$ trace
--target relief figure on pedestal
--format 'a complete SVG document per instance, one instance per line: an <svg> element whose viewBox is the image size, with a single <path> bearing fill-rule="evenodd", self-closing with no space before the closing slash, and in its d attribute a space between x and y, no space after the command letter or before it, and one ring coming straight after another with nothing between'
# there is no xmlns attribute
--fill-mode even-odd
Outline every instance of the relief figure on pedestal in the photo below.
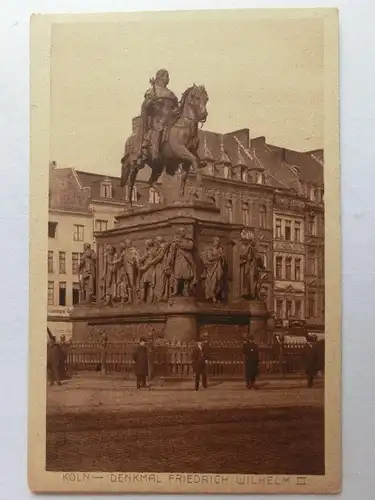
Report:
<svg viewBox="0 0 375 500"><path fill-rule="evenodd" d="M139 257L138 251L132 246L130 240L126 239L123 243L120 244L120 254L116 260L117 268L117 299L119 299L121 305L123 305L135 302L137 295L137 276L138 266L137 264Z"/></svg>
<svg viewBox="0 0 375 500"><path fill-rule="evenodd" d="M197 282L196 271L196 266L193 255L194 249L194 243L192 238L188 236L183 228L179 228L176 235L171 244L168 257L167 264L168 267L171 271L171 278L172 296L182 295L183 296L190 296L193 294L194 288Z"/></svg>
<svg viewBox="0 0 375 500"><path fill-rule="evenodd" d="M261 276L260 270L266 269L265 268L263 260L256 248L256 243L254 235L248 233L242 230L241 235L242 242L241 240L239 251L240 255L240 293L241 297L251 300L261 300L260 294Z"/></svg>
<svg viewBox="0 0 375 500"><path fill-rule="evenodd" d="M95 294L96 270L96 256L95 252L91 249L91 245L88 243L84 243L84 250L79 266L78 274L80 286L80 303L91 303Z"/></svg>
<svg viewBox="0 0 375 500"><path fill-rule="evenodd" d="M227 269L227 264L224 249L220 242L218 237L213 237L212 244L207 247L202 258L204 266L203 278L205 279L205 298L215 303L216 303L224 300L225 290L225 277Z"/></svg>
<svg viewBox="0 0 375 500"><path fill-rule="evenodd" d="M104 260L103 273L101 278L104 302L106 306L107 305L113 304L113 301L116 297L116 281L117 261L117 257L115 249L112 245L108 245L105 252Z"/></svg>
<svg viewBox="0 0 375 500"><path fill-rule="evenodd" d="M159 236L155 238L154 246L155 248L155 257L149 264L154 270L154 283L155 283L153 299L154 302L162 301L166 301L169 299L170 291L170 278L171 272L168 263L168 252L170 247L170 243L166 243L163 238L163 237Z"/></svg>
<svg viewBox="0 0 375 500"><path fill-rule="evenodd" d="M158 249L152 240L146 240L145 244L146 246L145 253L140 257L139 262L139 297L141 302L150 303L154 302L155 278L155 267L153 262L157 254Z"/></svg>

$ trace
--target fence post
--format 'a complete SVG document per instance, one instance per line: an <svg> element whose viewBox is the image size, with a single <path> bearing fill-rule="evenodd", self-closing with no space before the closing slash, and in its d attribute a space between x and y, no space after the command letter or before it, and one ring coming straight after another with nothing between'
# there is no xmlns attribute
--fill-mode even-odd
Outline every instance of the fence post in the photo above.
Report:
<svg viewBox="0 0 375 500"><path fill-rule="evenodd" d="M154 329L153 329L149 332L148 339L148 375L150 382L153 378L154 370Z"/></svg>
<svg viewBox="0 0 375 500"><path fill-rule="evenodd" d="M282 377L286 376L285 375L284 364L284 335L280 335L278 338L279 346L279 372Z"/></svg>

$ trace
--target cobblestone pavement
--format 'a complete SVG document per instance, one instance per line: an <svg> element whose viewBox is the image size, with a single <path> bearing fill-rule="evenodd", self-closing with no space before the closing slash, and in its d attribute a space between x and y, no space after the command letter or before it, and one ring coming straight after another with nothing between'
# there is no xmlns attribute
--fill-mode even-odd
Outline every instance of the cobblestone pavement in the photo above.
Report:
<svg viewBox="0 0 375 500"><path fill-rule="evenodd" d="M136 390L134 381L108 376L87 376L83 374L63 382L61 386L47 387L47 414L65 413L104 412L145 412L159 410L189 409L194 410L205 409L261 407L292 407L307 406L322 407L324 403L324 388L322 379L318 379L312 389L307 388L305 379L298 379L258 380L257 390L248 390L244 387L244 383L239 381L218 382L212 381L207 389L201 389L197 392L193 390L193 382L183 382L153 383L150 389Z"/></svg>

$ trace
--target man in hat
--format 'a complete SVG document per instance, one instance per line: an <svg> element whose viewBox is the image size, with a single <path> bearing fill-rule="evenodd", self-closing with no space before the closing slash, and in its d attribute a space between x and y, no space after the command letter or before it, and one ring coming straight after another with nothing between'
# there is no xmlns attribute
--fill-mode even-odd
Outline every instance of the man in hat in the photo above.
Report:
<svg viewBox="0 0 375 500"><path fill-rule="evenodd" d="M146 343L147 339L144 337L140 337L139 344L133 354L133 358L135 363L134 367L134 371L136 376L137 385L137 389L144 387L148 387L146 381L148 374L148 352Z"/></svg>
<svg viewBox="0 0 375 500"><path fill-rule="evenodd" d="M51 335L49 341L47 345L47 372L48 380L50 385L54 385L55 381L59 386L61 385L60 376L60 357L61 359L60 349L55 336Z"/></svg>
<svg viewBox="0 0 375 500"><path fill-rule="evenodd" d="M313 387L315 377L318 371L319 365L319 357L317 340L317 336L309 334L306 337L307 342L304 349L304 354L305 370L307 378L307 387L309 388Z"/></svg>
<svg viewBox="0 0 375 500"><path fill-rule="evenodd" d="M195 390L198 391L199 389L200 381L202 378L202 387L207 389L207 363L209 359L208 352L208 345L206 337L203 342L198 340L192 354L192 363L193 371L195 375Z"/></svg>
<svg viewBox="0 0 375 500"><path fill-rule="evenodd" d="M259 350L257 344L255 343L253 335L248 335L250 336L245 336L243 346L244 362L246 387L249 389L255 388L255 380L259 373Z"/></svg>

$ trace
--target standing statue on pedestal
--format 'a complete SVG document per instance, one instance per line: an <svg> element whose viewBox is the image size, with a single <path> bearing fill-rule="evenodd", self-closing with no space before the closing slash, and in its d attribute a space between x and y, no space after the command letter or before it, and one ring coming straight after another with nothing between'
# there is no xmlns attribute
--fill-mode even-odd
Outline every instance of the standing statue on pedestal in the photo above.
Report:
<svg viewBox="0 0 375 500"><path fill-rule="evenodd" d="M154 244L152 240L146 240L145 244L146 248L145 253L140 257L138 265L139 265L139 274L140 278L139 285L140 298L141 302L150 303L154 302L155 278L155 271L154 260L157 253L157 249Z"/></svg>
<svg viewBox="0 0 375 500"><path fill-rule="evenodd" d="M225 288L225 274L227 270L227 264L224 249L221 244L218 237L214 237L211 245L207 247L202 258L204 266L203 278L205 279L205 298L215 303L224 300Z"/></svg>
<svg viewBox="0 0 375 500"><path fill-rule="evenodd" d="M121 305L129 304L135 302L137 295L137 289L136 285L137 275L137 265L139 257L139 253L131 244L131 240L127 239L122 243L120 245L120 254L116 260L117 268L117 297L120 301Z"/></svg>
<svg viewBox="0 0 375 500"><path fill-rule="evenodd" d="M84 251L79 265L78 274L80 285L80 303L91 303L95 294L96 270L96 256L95 252L91 249L91 245L88 243L84 243Z"/></svg>
<svg viewBox="0 0 375 500"><path fill-rule="evenodd" d="M175 237L171 244L167 261L167 267L171 270L172 290L172 296L182 295L183 296L190 296L193 294L194 288L197 282L196 273L196 266L193 255L194 249L194 242L192 238L188 236L183 228L179 228Z"/></svg>
<svg viewBox="0 0 375 500"><path fill-rule="evenodd" d="M149 265L153 267L154 271L154 283L155 281L153 301L155 302L162 301L166 301L169 299L170 291L170 269L168 265L168 252L170 247L170 243L166 243L163 238L164 237L159 236L155 238L154 246L155 250L154 254L155 256Z"/></svg>
<svg viewBox="0 0 375 500"><path fill-rule="evenodd" d="M260 293L261 281L260 270L266 269L265 268L263 260L256 248L256 242L253 234L243 230L241 233L241 241L239 250L240 256L240 296L248 300L261 300Z"/></svg>
<svg viewBox="0 0 375 500"><path fill-rule="evenodd" d="M168 88L169 80L168 70L162 69L156 72L155 78L150 80L151 87L146 91L142 105L139 130L126 140L124 154L122 158L121 185L127 187L126 199L131 203L133 189L139 170L148 165L152 171L149 181L150 186L154 186L164 170L170 175L174 175L181 165L183 174L181 178L180 195L184 195L185 184L190 170L196 173L200 182L199 168L205 166L200 160L198 154L198 125L205 122L208 114L206 107L208 96L204 86L193 85L184 92L180 102L172 91Z"/></svg>
<svg viewBox="0 0 375 500"><path fill-rule="evenodd" d="M113 301L116 297L116 281L117 261L117 257L115 249L112 245L108 245L106 251L104 258L104 263L103 274L101 279L105 305L113 305Z"/></svg>

